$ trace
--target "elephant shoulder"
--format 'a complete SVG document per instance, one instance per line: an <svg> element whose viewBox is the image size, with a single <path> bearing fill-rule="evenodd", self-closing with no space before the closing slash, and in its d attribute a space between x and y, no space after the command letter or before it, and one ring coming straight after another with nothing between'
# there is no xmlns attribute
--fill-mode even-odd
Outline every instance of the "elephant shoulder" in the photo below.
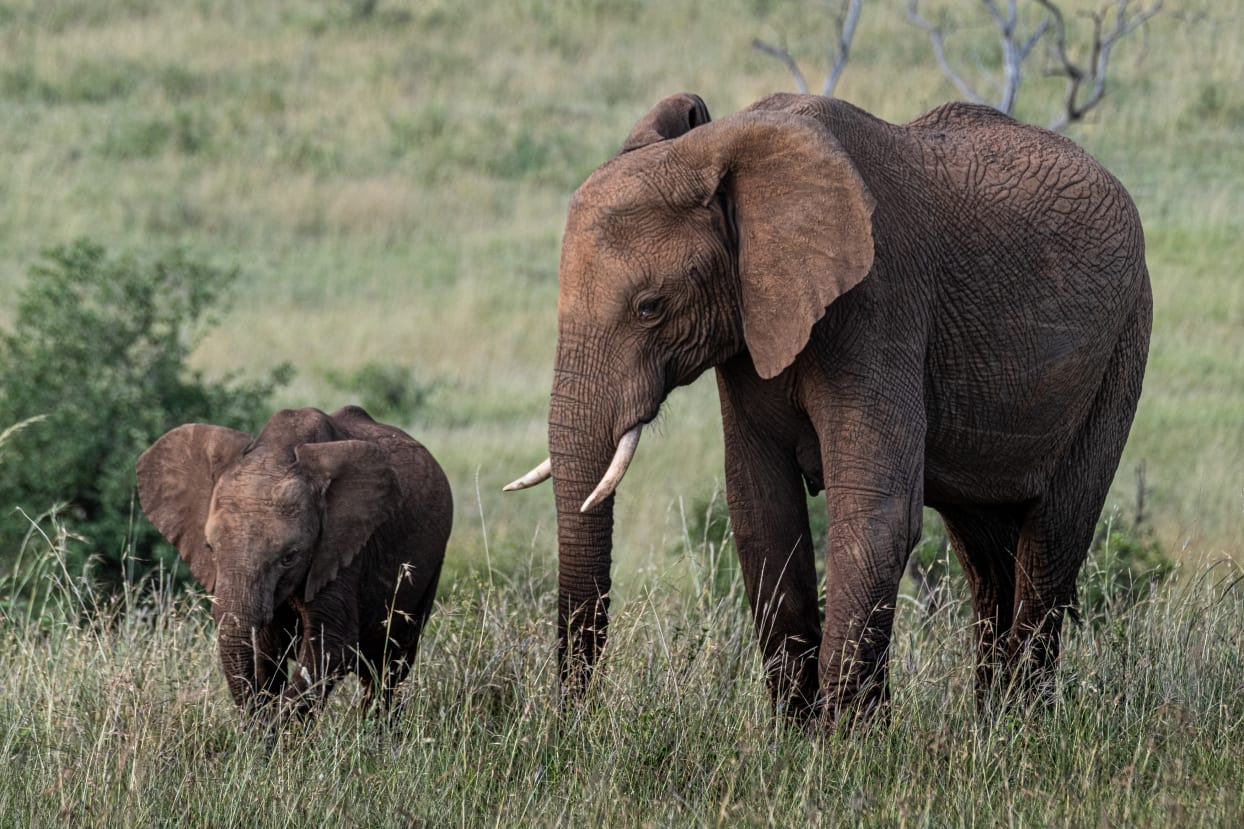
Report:
<svg viewBox="0 0 1244 829"><path fill-rule="evenodd" d="M904 126L911 132L921 134L925 139L936 137L987 152L1024 149L1028 154L1063 153L1079 154L1083 151L1071 139L1041 127L1020 121L988 105L963 102L951 102L937 106Z"/></svg>
<svg viewBox="0 0 1244 829"><path fill-rule="evenodd" d="M1022 122L988 105L952 101L933 109L904 126L908 133L925 147L936 144L978 157L996 160L1023 160L1023 165L1031 166L1042 158L1061 164L1095 164L1084 149L1067 137L1039 126Z"/></svg>
<svg viewBox="0 0 1244 829"><path fill-rule="evenodd" d="M364 408L357 405L352 404L341 407L328 416L343 430L348 431L348 427L360 427L365 428L370 425L379 425Z"/></svg>
<svg viewBox="0 0 1244 829"><path fill-rule="evenodd" d="M333 412L329 417L332 421L336 430L342 438L367 441L380 444L387 448L409 444L419 446L418 442L404 431L394 426L377 421L364 409L357 405L347 405Z"/></svg>
<svg viewBox="0 0 1244 829"><path fill-rule="evenodd" d="M813 95L780 92L768 95L758 100L746 108L743 112L789 112L794 114L813 115L820 111L822 103L828 99Z"/></svg>
<svg viewBox="0 0 1244 829"><path fill-rule="evenodd" d="M347 405L334 412L329 416L341 438L372 443L383 449L399 477L405 475L410 467L420 465L429 454L422 444L400 428L377 421L362 407L355 405Z"/></svg>

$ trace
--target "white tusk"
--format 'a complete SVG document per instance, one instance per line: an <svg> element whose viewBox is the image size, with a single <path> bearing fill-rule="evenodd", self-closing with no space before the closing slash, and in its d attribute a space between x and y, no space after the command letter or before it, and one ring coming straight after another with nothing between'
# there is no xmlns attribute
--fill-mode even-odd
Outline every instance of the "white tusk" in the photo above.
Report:
<svg viewBox="0 0 1244 829"><path fill-rule="evenodd" d="M516 491L535 486L548 480L551 476L551 460L546 458L543 462L527 473L504 487L503 492Z"/></svg>
<svg viewBox="0 0 1244 829"><path fill-rule="evenodd" d="M611 495L624 476L634 456L643 424L637 424L620 439L611 463L598 485L581 507L580 512L584 513Z"/></svg>

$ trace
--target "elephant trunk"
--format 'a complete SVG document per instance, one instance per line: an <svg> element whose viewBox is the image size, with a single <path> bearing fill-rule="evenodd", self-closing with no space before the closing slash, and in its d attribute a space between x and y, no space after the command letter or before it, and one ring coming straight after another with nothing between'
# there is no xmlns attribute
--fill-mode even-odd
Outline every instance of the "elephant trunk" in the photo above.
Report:
<svg viewBox="0 0 1244 829"><path fill-rule="evenodd" d="M245 710L250 711L255 707L257 700L256 676L252 638L249 633L236 628L229 630L222 626L218 634L220 659L230 693L237 705Z"/></svg>
<svg viewBox="0 0 1244 829"><path fill-rule="evenodd" d="M563 686L573 693L586 690L595 661L605 645L610 587L614 494L606 494L585 511L584 505L596 490L615 454L612 427L590 424L586 413L596 408L599 398L581 394L566 393L568 376L560 370L556 375L549 420L549 442L558 524L559 569L558 576L558 629L559 655Z"/></svg>
<svg viewBox="0 0 1244 829"><path fill-rule="evenodd" d="M263 627L271 621L272 613L270 606L255 607L254 599L242 597L227 587L223 590L218 590L214 599L213 614L217 622L219 652L221 663L231 695L238 706L248 711L254 710L260 702L258 695L261 680L258 663L262 656L257 650L257 638Z"/></svg>

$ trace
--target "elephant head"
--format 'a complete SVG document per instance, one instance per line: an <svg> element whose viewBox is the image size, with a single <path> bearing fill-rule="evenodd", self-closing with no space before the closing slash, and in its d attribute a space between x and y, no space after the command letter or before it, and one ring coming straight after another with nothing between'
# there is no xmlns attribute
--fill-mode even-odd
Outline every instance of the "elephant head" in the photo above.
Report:
<svg viewBox="0 0 1244 829"><path fill-rule="evenodd" d="M565 230L559 274L558 339L549 415L550 459L507 488L518 489L553 478L558 518L559 568L559 632L563 678L581 687L604 641L610 576L613 493L633 455L643 425L653 420L669 391L745 351L761 378L771 379L789 367L807 343L812 327L836 298L864 279L873 265L872 198L855 167L832 134L814 119L786 112L748 111L712 123L700 98L684 94L665 99L636 124L621 153L594 172L572 197Z"/></svg>
<svg viewBox="0 0 1244 829"><path fill-rule="evenodd" d="M241 704L250 704L256 691L254 637L272 622L277 609L290 601L310 603L349 565L395 506L399 493L397 479L380 447L367 441L338 439L329 418L318 410L308 409L276 413L257 437L218 426L191 423L171 430L141 455L137 465L138 490L143 510L158 530L174 544L194 576L213 597L213 614L218 626L221 659L233 697Z"/></svg>

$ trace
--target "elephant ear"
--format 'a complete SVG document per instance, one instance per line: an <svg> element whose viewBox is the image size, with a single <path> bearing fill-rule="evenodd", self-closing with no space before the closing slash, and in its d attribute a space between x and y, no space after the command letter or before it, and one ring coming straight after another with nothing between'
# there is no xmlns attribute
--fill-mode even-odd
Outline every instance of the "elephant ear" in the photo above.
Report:
<svg viewBox="0 0 1244 829"><path fill-rule="evenodd" d="M852 161L829 129L813 118L786 112L746 111L688 133L670 148L676 158L693 168L704 204L723 191L733 207L737 229L745 340L760 377L773 378L791 364L806 345L813 327L833 301L864 279L872 268L874 253L871 217L876 203Z"/></svg>
<svg viewBox="0 0 1244 829"><path fill-rule="evenodd" d="M398 480L383 449L376 444L361 439L302 444L295 451L298 464L323 494L321 539L313 553L305 589L305 601L311 601L321 588L335 579L340 571L349 566L380 525L396 511L400 495Z"/></svg>
<svg viewBox="0 0 1244 829"><path fill-rule="evenodd" d="M156 529L176 547L194 577L209 593L213 592L216 578L216 561L206 542L205 529L214 487L222 472L239 458L252 441L251 435L233 429L207 424L186 424L169 431L142 454L136 464L138 493L142 509Z"/></svg>
<svg viewBox="0 0 1244 829"><path fill-rule="evenodd" d="M699 96L689 93L677 93L662 100L637 122L620 150L621 154L661 141L680 137L694 128L709 123L711 119L706 104Z"/></svg>

